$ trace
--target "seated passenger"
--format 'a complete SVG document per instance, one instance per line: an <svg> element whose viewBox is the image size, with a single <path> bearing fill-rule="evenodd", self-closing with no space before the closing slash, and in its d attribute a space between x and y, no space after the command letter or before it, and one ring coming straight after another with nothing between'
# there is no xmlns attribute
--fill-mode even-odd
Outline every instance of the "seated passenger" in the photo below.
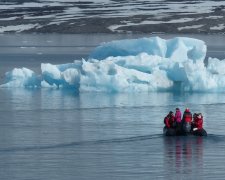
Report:
<svg viewBox="0 0 225 180"><path fill-rule="evenodd" d="M176 126L177 131L181 131L181 126L182 128L181 123L182 118L181 120L182 115L180 109L178 108L176 108L175 118Z"/></svg>
<svg viewBox="0 0 225 180"><path fill-rule="evenodd" d="M199 113L194 116L193 117L193 121L192 125L193 127L193 131L197 130L201 130L203 127L203 117L201 113Z"/></svg>
<svg viewBox="0 0 225 180"><path fill-rule="evenodd" d="M186 133L190 133L191 129L192 119L192 115L189 109L190 108L186 108L184 112L182 120L182 124L183 132Z"/></svg>
<svg viewBox="0 0 225 180"><path fill-rule="evenodd" d="M168 115L164 118L164 123L167 128L175 128L175 119L174 115L172 111L170 111Z"/></svg>

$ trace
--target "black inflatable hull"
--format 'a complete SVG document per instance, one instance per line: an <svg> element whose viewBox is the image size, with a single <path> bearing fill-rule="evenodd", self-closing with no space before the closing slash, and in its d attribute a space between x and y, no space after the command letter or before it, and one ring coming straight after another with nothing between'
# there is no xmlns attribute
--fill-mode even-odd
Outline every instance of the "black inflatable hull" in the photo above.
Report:
<svg viewBox="0 0 225 180"><path fill-rule="evenodd" d="M203 129L201 129L199 130L194 131L191 133L195 136L207 136L207 132Z"/></svg>
<svg viewBox="0 0 225 180"><path fill-rule="evenodd" d="M167 136L176 136L177 135L176 130L172 128L168 128L164 127L163 132L164 135Z"/></svg>
<svg viewBox="0 0 225 180"><path fill-rule="evenodd" d="M194 131L192 131L189 133L182 132L178 131L175 130L177 129L169 128L164 127L163 132L164 135L167 136L190 136L188 135L197 136L207 136L207 132L203 129L199 129Z"/></svg>

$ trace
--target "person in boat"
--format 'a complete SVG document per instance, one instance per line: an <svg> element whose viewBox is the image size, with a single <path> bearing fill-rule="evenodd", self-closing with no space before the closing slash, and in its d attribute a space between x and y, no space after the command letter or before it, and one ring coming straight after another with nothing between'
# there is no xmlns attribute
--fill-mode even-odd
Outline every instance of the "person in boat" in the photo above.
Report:
<svg viewBox="0 0 225 180"><path fill-rule="evenodd" d="M182 114L179 108L176 108L175 116L176 128L179 130L181 130L181 123L182 117L181 119L182 115Z"/></svg>
<svg viewBox="0 0 225 180"><path fill-rule="evenodd" d="M182 132L182 114L179 108L176 108L175 117L176 126L176 130L177 134L181 134Z"/></svg>
<svg viewBox="0 0 225 180"><path fill-rule="evenodd" d="M194 131L198 130L202 130L203 128L203 117L201 113L196 114L196 112L193 116L192 129Z"/></svg>
<svg viewBox="0 0 225 180"><path fill-rule="evenodd" d="M168 115L164 118L164 123L166 128L175 128L175 117L172 111L170 111Z"/></svg>
<svg viewBox="0 0 225 180"><path fill-rule="evenodd" d="M189 108L186 108L183 114L182 123L182 129L183 133L187 134L191 132L192 117L192 115Z"/></svg>

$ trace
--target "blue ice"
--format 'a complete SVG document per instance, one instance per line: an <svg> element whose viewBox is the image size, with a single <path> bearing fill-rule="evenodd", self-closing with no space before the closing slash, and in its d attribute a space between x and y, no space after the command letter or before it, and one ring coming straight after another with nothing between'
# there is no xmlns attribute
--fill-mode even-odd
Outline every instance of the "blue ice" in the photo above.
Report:
<svg viewBox="0 0 225 180"><path fill-rule="evenodd" d="M31 70L26 68L16 68L11 71L6 73L6 83L1 85L0 87L44 87L73 88L77 91L82 92L90 91L111 92L119 92L168 91L179 90L183 91L216 92L225 90L225 62L215 58L209 58L207 67L204 62L206 56L207 48L205 42L200 40L186 37L178 37L167 40L157 37L147 38L120 40L104 43L93 50L90 54L88 59L77 60L73 63L56 65L45 63L41 64L41 74L37 74Z"/></svg>

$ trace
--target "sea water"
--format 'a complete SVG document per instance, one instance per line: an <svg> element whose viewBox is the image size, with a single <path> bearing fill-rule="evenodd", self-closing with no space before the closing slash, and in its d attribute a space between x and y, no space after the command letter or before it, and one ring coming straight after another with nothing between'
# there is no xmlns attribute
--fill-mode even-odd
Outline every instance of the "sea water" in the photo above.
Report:
<svg viewBox="0 0 225 180"><path fill-rule="evenodd" d="M73 89L35 88L0 88L0 179L80 179L181 179L223 179L225 175L225 150L225 119L225 93L195 93L173 92L117 93L77 93ZM72 36L80 46L77 51L77 44L71 44L72 40L68 45L62 43L63 38L59 41L60 37L51 36L51 40L38 34L35 41L30 35L16 36L17 40L7 46L1 43L0 68L2 77L0 81L4 82L4 74L8 69L16 67L28 67L34 70L38 71L41 62L50 62L54 64L72 62L75 58L88 55L89 50L97 46L98 42L113 39L113 35L93 37L86 44L82 44L82 36ZM208 137L166 137L162 136L163 118L170 110L174 111L177 106L183 111L188 106L192 113L201 112L204 117L204 127L208 133ZM217 49L214 45L209 51L220 57L224 57L220 44ZM49 45L45 47L41 42L57 42L58 46ZM221 38L211 36L211 42ZM3 39L16 38L11 36ZM27 46L19 45L26 42ZM33 51L28 49L33 46Z"/></svg>

